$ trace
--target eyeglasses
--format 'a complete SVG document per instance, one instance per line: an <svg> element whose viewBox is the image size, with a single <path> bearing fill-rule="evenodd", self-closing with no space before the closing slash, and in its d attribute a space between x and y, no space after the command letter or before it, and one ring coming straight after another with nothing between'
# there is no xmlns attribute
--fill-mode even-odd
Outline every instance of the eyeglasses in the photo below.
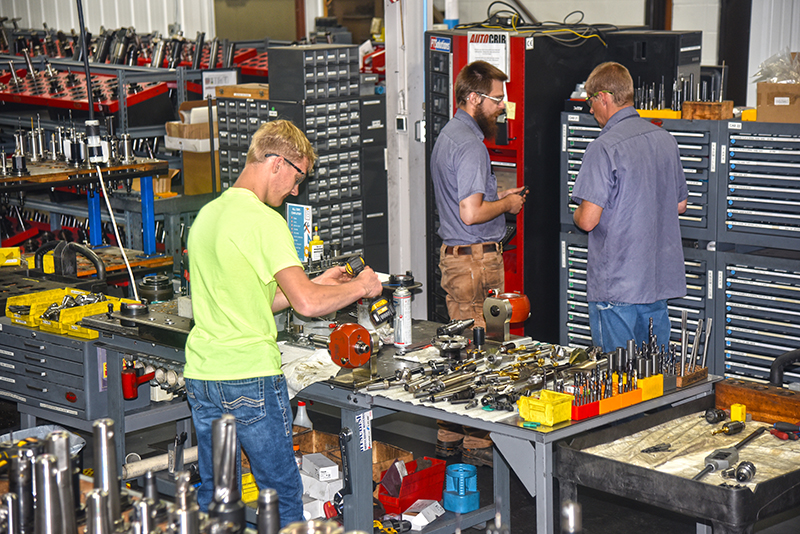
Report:
<svg viewBox="0 0 800 534"><path fill-rule="evenodd" d="M296 170L299 175L296 179L296 183L299 185L307 176L306 172L303 172L300 168L287 158L279 154L270 153L265 155L265 159L273 156L280 157L293 168Z"/></svg>
<svg viewBox="0 0 800 534"><path fill-rule="evenodd" d="M606 93L611 95L615 94L613 92L606 90L600 90L590 95L586 100L587 104L591 106L592 102L593 99L597 97L600 93Z"/></svg>
<svg viewBox="0 0 800 534"><path fill-rule="evenodd" d="M502 97L494 97L480 92L476 92L479 96L490 99L492 101L499 106L500 105L502 104L504 100L504 96Z"/></svg>

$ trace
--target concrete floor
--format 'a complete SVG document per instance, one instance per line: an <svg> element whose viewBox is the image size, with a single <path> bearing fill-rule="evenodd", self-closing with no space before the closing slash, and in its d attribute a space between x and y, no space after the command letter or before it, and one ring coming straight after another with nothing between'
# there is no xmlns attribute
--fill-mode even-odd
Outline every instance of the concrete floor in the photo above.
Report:
<svg viewBox="0 0 800 534"><path fill-rule="evenodd" d="M584 534L626 533L643 532L650 534L688 534L696 532L696 524L694 519L585 488L579 488L578 501L582 508ZM373 428L373 438L411 451L415 457L434 455L436 430L427 420L417 420L406 417L399 417L385 422L375 420ZM512 474L511 487L511 534L528 534L534 531L535 517L535 500L527 492L516 476ZM126 444L128 452L137 452L143 456L164 452L163 448L174 436L174 425L168 424L146 431L129 434ZM760 534L797 534L800 530L800 507L788 513L757 523L755 531ZM14 405L0 400L0 435L19 428L19 418ZM478 488L481 493L481 506L492 501L492 469L487 467L478 467ZM339 420L328 414L311 409L310 415L316 429L337 434L339 428ZM91 467L91 436L81 434L87 441L84 456L85 467ZM465 534L482 534L486 531L473 528L465 530ZM447 463L461 463L460 455L449 459Z"/></svg>

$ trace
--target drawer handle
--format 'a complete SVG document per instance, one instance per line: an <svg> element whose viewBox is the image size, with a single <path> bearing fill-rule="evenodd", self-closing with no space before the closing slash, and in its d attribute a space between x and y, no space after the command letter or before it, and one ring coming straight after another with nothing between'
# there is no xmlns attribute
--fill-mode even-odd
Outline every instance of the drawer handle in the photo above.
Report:
<svg viewBox="0 0 800 534"><path fill-rule="evenodd" d="M43 364L46 363L46 359L44 358L39 358L33 357L26 355L24 355L24 358L30 360Z"/></svg>
<svg viewBox="0 0 800 534"><path fill-rule="evenodd" d="M42 371L38 371L25 368L27 369L24 370L28 373L37 375L41 377L46 377L47 375L47 373Z"/></svg>
<svg viewBox="0 0 800 534"><path fill-rule="evenodd" d="M45 345L38 345L27 343L23 343L25 347L30 348L37 350L45 350Z"/></svg>
<svg viewBox="0 0 800 534"><path fill-rule="evenodd" d="M34 390L39 391L42 393L47 393L47 388L40 388L26 384L26 388Z"/></svg>

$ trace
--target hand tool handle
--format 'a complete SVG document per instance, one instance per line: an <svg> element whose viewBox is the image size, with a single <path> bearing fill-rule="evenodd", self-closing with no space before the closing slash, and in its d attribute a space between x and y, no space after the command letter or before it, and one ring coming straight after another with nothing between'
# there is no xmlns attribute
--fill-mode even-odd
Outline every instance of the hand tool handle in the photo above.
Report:
<svg viewBox="0 0 800 534"><path fill-rule="evenodd" d="M777 430L783 432L800 432L800 426L786 422L777 422L772 426Z"/></svg>

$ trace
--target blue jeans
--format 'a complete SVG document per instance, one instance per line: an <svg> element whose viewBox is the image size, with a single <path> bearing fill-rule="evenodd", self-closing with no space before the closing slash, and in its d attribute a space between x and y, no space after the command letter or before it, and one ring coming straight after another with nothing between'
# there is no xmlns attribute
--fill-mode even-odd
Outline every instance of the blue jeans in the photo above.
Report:
<svg viewBox="0 0 800 534"><path fill-rule="evenodd" d="M234 415L237 423L236 428L238 442L248 455L251 470L260 489L272 488L278 492L281 527L295 521L303 521L302 482L294 457L292 431L292 413L285 378L282 374L270 376L230 381L206 381L187 378L185 382L198 444L198 460L201 485L196 497L201 510L206 513L213 496L212 422L226 413ZM237 475L241 470L240 454L237 450Z"/></svg>
<svg viewBox="0 0 800 534"><path fill-rule="evenodd" d="M670 337L670 324L666 300L661 300L651 304L633 304L601 301L588 303L590 326L594 345L602 347L603 352L612 352L618 347L626 348L628 340L634 339L638 347L649 340L649 318L653 319L654 331L659 345L663 344L667 347Z"/></svg>

